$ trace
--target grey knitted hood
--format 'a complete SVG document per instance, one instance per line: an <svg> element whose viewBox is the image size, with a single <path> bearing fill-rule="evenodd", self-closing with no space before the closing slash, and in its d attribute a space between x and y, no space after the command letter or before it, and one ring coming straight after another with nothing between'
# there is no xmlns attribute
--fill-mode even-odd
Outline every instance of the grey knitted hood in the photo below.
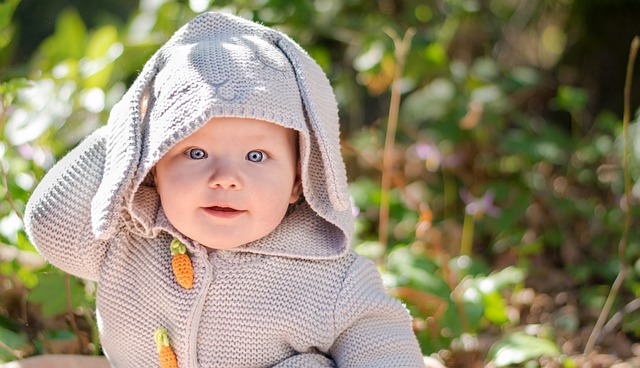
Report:
<svg viewBox="0 0 640 368"><path fill-rule="evenodd" d="M117 231L122 221L131 223L143 235L156 236L160 224L166 227L167 221L160 207L157 193L146 185L146 179L153 166L172 146L197 130L213 117L243 117L264 120L298 131L303 192L305 201L270 234L263 238L233 250L307 258L331 258L343 254L349 246L353 225L345 168L340 151L337 106L330 84L322 70L303 49L283 33L232 15L217 13L203 13L181 28L149 60L129 90L113 108L107 125L105 169L102 182L92 202L92 227L97 238L108 239ZM146 113L141 112L142 97L148 97Z"/></svg>

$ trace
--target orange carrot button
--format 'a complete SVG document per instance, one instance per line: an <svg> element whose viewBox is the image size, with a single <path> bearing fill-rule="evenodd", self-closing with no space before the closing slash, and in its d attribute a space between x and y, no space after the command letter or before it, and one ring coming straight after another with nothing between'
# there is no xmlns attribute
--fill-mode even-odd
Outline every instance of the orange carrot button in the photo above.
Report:
<svg viewBox="0 0 640 368"><path fill-rule="evenodd" d="M173 256L172 265L173 272L179 285L180 285L184 288L189 289L193 286L194 273L191 261L189 257L186 253L186 246L176 238L174 238L171 243L170 248Z"/></svg>
<svg viewBox="0 0 640 368"><path fill-rule="evenodd" d="M159 357L161 368L178 368L177 358L174 353L170 346L168 334L166 329L162 327L158 327L154 334L154 339L156 344Z"/></svg>

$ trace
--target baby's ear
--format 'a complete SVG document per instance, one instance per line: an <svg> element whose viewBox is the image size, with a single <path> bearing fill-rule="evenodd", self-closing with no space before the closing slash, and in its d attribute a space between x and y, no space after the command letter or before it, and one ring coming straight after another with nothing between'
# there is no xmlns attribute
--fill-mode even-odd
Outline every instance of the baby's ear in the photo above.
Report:
<svg viewBox="0 0 640 368"><path fill-rule="evenodd" d="M147 112L148 104L150 96L150 92L149 88L146 88L140 100L140 118L142 122L145 118L146 112Z"/></svg>
<svg viewBox="0 0 640 368"><path fill-rule="evenodd" d="M295 180L292 189L292 191L290 199L290 204L296 203L299 200L302 193L301 167L301 164L299 160L298 162L296 172Z"/></svg>

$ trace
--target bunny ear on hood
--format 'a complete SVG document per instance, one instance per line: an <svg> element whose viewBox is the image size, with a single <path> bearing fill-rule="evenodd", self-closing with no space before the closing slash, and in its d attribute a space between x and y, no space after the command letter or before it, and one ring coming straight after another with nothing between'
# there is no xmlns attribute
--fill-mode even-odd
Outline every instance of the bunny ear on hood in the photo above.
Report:
<svg viewBox="0 0 640 368"><path fill-rule="evenodd" d="M318 258L336 257L348 249L353 227L353 221L345 167L340 150L338 109L333 91L324 72L302 48L283 33L236 16L212 12L199 15L180 29L149 60L132 86L113 109L109 120L104 178L92 202L92 225L95 236L105 239L113 235L126 212L139 221L153 222L158 216L140 216L145 208L159 208L157 196L142 195L145 178L160 158L174 145L215 117L238 117L260 119L298 131L300 151L302 185L305 202L283 220L274 232L237 250L279 255ZM140 103L145 94L149 95L147 113L141 114ZM290 239L310 245L297 250ZM151 223L135 225L145 228L154 227Z"/></svg>
<svg viewBox="0 0 640 368"><path fill-rule="evenodd" d="M94 235L100 239L109 239L116 230L119 214L124 207L125 191L129 188L139 162L141 149L141 109L140 102L147 87L153 79L157 71L154 67L157 57L153 57L148 61L140 75L118 103L111 110L109 119L105 163L103 178L91 203L91 219Z"/></svg>

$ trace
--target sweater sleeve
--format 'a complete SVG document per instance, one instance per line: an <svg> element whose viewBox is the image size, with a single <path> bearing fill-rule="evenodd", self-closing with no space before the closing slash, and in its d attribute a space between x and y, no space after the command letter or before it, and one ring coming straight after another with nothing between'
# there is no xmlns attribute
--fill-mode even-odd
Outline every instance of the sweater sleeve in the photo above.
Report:
<svg viewBox="0 0 640 368"><path fill-rule="evenodd" d="M347 274L337 301L334 317L335 321L336 338L330 350L330 354L338 367L424 367L422 354L412 328L412 320L406 308L397 300L387 295L379 273L373 263L363 257L357 257Z"/></svg>
<svg viewBox="0 0 640 368"><path fill-rule="evenodd" d="M56 164L45 176L33 192L26 206L24 219L26 232L30 240L42 255L55 266L76 276L92 280L98 280L98 272L106 251L106 241L96 239L93 234L91 224L91 201L97 190L103 175L105 152L104 134L106 129L102 127L94 132Z"/></svg>

